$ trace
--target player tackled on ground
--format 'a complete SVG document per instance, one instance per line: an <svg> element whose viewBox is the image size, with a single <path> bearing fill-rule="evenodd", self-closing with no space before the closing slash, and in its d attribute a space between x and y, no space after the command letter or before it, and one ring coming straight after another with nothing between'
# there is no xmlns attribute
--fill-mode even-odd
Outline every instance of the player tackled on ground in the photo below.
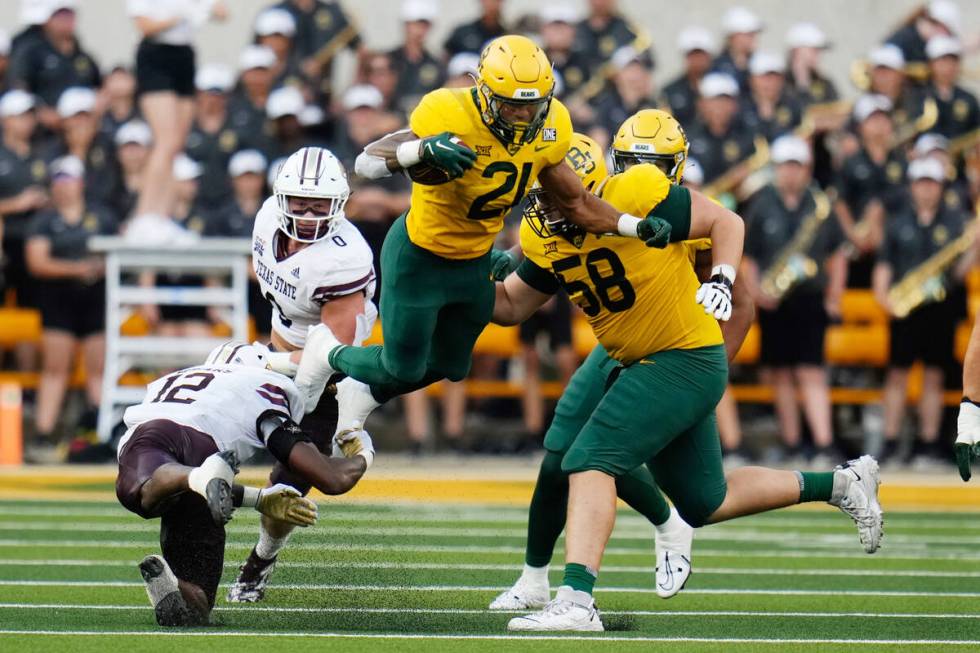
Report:
<svg viewBox="0 0 980 653"><path fill-rule="evenodd" d="M146 519L161 517L161 555L148 555L139 566L159 624L167 627L207 624L223 569L225 526L236 506L254 507L265 516L290 524L306 526L316 523L316 505L285 484L261 489L233 484L239 463L264 447L289 471L328 495L344 494L356 484L374 459L373 445L367 432L354 433L343 446L343 458L330 458L320 453L296 422L303 414L303 401L291 379L268 369L268 351L261 345L229 343L213 350L203 365L176 371L149 384L143 403L127 409L124 418L128 429L120 443L116 494L122 506Z"/></svg>

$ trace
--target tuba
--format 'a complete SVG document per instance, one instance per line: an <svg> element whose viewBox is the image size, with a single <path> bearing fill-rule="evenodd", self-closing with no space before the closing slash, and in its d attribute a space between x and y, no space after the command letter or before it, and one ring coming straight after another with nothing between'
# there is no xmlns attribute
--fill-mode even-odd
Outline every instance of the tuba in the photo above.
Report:
<svg viewBox="0 0 980 653"><path fill-rule="evenodd" d="M788 292L801 283L815 277L819 270L819 262L808 256L807 252L815 240L821 226L831 213L832 198L815 186L809 191L814 199L814 209L806 216L790 241L779 253L775 260L766 270L761 279L760 288L766 294L778 300L782 300Z"/></svg>

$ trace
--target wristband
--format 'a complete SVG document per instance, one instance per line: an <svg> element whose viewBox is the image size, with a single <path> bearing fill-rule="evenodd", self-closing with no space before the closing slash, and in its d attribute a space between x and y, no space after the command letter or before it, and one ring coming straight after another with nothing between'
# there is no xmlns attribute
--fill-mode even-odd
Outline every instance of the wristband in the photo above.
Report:
<svg viewBox="0 0 980 653"><path fill-rule="evenodd" d="M398 145L396 152L396 159L402 168L406 169L421 162L421 158L420 154L421 144L421 140L412 140Z"/></svg>
<svg viewBox="0 0 980 653"><path fill-rule="evenodd" d="M291 356L291 352L271 352L266 355L272 371L282 374L289 377L294 377L298 368L298 364L292 361Z"/></svg>
<svg viewBox="0 0 980 653"><path fill-rule="evenodd" d="M244 494L243 493L242 507L249 507L254 508L257 506L261 491L259 488L247 486L243 486Z"/></svg>
<svg viewBox="0 0 980 653"><path fill-rule="evenodd" d="M623 236L636 238L638 236L637 232L638 226L641 220L629 214L623 213L618 220L618 233Z"/></svg>
<svg viewBox="0 0 980 653"><path fill-rule="evenodd" d="M725 277L733 284L736 278L736 271L733 266L726 264L720 264L713 267L711 271L711 276L719 275L719 274Z"/></svg>

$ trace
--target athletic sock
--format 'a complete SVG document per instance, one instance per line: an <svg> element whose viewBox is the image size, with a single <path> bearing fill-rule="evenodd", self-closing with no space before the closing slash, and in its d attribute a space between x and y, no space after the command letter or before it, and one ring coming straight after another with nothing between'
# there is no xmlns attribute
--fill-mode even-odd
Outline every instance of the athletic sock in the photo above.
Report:
<svg viewBox="0 0 980 653"><path fill-rule="evenodd" d="M670 516L670 507L660 491L647 467L643 465L635 469L625 476L617 478L616 483L617 493L619 497L635 510L644 516L654 525L664 524Z"/></svg>
<svg viewBox="0 0 980 653"><path fill-rule="evenodd" d="M668 507L668 517L660 524L655 524L655 528L658 534L658 535L670 533L679 528L683 528L686 524L676 510L670 510Z"/></svg>
<svg viewBox="0 0 980 653"><path fill-rule="evenodd" d="M820 501L824 502L829 501L832 495L833 487L833 481L835 472L805 472L795 471L800 484L800 497L798 503Z"/></svg>
<svg viewBox="0 0 980 653"><path fill-rule="evenodd" d="M562 455L547 450L542 461L529 510L528 530L525 559L526 566L534 568L546 568L551 560L555 545L565 526L568 492L568 477L561 469Z"/></svg>
<svg viewBox="0 0 980 653"><path fill-rule="evenodd" d="M537 567L525 564L523 569L522 576L532 583L548 585L549 581L548 575L549 569L547 565L541 567Z"/></svg>
<svg viewBox="0 0 980 653"><path fill-rule="evenodd" d="M584 565L576 563L566 563L564 575L562 584L570 587L574 590L584 592L591 595L597 578L597 573Z"/></svg>
<svg viewBox="0 0 980 653"><path fill-rule="evenodd" d="M284 537L277 538L268 533L264 526L260 524L259 540L255 547L255 552L258 557L264 560L271 560L276 557L289 540L291 533L287 533Z"/></svg>

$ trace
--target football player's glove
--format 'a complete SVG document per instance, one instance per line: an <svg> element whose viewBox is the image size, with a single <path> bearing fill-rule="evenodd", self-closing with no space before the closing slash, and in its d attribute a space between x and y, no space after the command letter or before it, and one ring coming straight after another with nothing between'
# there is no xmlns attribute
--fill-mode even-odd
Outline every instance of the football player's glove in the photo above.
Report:
<svg viewBox="0 0 980 653"><path fill-rule="evenodd" d="M276 520L304 527L315 525L318 516L317 505L311 500L301 496L300 492L293 487L280 483L268 488L260 489L255 509L261 513Z"/></svg>
<svg viewBox="0 0 980 653"><path fill-rule="evenodd" d="M660 249L664 248L669 244L671 231L672 228L670 223L661 218L653 216L648 216L637 223L637 237L645 242L646 246Z"/></svg>
<svg viewBox="0 0 980 653"><path fill-rule="evenodd" d="M696 301L704 307L706 313L712 315L719 321L727 321L732 316L732 293L733 281L723 274L717 272L711 276L709 280L700 286L696 294Z"/></svg>
<svg viewBox="0 0 980 653"><path fill-rule="evenodd" d="M960 405L957 426L957 436L954 448L959 472L963 481L967 481L972 477L971 464L980 458L980 406L964 397Z"/></svg>
<svg viewBox="0 0 980 653"><path fill-rule="evenodd" d="M444 132L437 135L422 139L419 153L421 162L431 165L446 171L453 178L458 178L474 165L477 154L449 132Z"/></svg>
<svg viewBox="0 0 980 653"><path fill-rule="evenodd" d="M352 458L359 455L365 458L368 469L371 465L375 455L375 451L371 437L364 429L350 429L337 433L334 437L333 446L335 456L338 452L346 458Z"/></svg>
<svg viewBox="0 0 980 653"><path fill-rule="evenodd" d="M517 268L517 262L514 256L505 250L492 249L491 252L491 280L496 281L502 281L512 272Z"/></svg>

